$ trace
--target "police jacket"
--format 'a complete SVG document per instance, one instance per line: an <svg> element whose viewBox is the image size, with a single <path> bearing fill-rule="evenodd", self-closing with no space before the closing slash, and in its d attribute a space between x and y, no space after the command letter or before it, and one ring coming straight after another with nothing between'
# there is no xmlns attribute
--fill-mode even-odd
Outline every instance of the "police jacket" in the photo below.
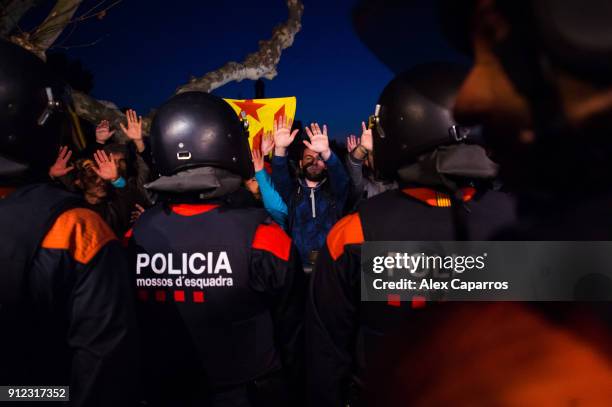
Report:
<svg viewBox="0 0 612 407"><path fill-rule="evenodd" d="M204 405L212 395L237 388L282 371L290 381L298 375L302 348L303 309L305 300L305 279L292 241L278 225L269 220L263 208L231 207L219 201L193 204L158 204L142 215L127 236L132 259L130 273L138 302L138 316L142 327L143 377L149 400L160 405L184 405L196 401Z"/></svg>
<svg viewBox="0 0 612 407"><path fill-rule="evenodd" d="M360 292L361 245L365 241L434 241L455 240L453 221L452 202L448 195L428 188L406 188L386 192L363 202L358 212L347 216L340 220L329 233L324 250L320 254L311 282L306 318L309 404L313 406L344 406L348 400L360 399L359 395L352 394L353 390L359 393L366 369L371 364L369 359L375 355L384 337L397 326L397 318L403 318L406 312L424 307L424 303L416 297L412 304L403 304L390 298L388 303L361 302ZM474 240L486 240L493 231L513 220L513 203L504 193L489 191L479 192L471 188L464 191L464 203L469 209L466 218L470 238Z"/></svg>
<svg viewBox="0 0 612 407"><path fill-rule="evenodd" d="M49 184L22 187L0 201L0 321L2 328L0 339L0 383L4 385L70 385L70 402L76 406L96 406L127 405L131 400L136 366L134 334L135 322L127 272L127 264L120 245L111 230L95 212L84 208L77 196Z"/></svg>

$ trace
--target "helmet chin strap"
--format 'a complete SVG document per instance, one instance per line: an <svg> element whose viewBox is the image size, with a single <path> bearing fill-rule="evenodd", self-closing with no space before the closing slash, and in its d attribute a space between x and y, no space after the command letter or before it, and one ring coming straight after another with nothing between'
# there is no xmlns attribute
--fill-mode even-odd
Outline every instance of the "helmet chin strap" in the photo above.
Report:
<svg viewBox="0 0 612 407"><path fill-rule="evenodd" d="M401 183L407 185L421 185L434 188L441 188L452 194L464 187L466 182L477 181L492 181L498 175L498 165L489 159L483 147L477 145L455 144L456 145L441 146L430 152L422 154L415 163L403 167L398 170L398 176Z"/></svg>
<svg viewBox="0 0 612 407"><path fill-rule="evenodd" d="M220 197L234 192L240 188L242 184L242 178L238 175L223 169L212 167L199 167L179 172L171 176L164 176L144 186L149 190L161 193L172 194L197 196L198 200L205 200Z"/></svg>
<svg viewBox="0 0 612 407"><path fill-rule="evenodd" d="M8 159L0 155L0 178L10 178L22 175L26 173L29 168L27 165L16 162Z"/></svg>

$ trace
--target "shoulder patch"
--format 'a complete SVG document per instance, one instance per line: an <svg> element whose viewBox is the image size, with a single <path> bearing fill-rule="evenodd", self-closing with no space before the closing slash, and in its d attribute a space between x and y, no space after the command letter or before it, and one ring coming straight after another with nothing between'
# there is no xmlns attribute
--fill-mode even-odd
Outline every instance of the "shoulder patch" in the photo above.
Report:
<svg viewBox="0 0 612 407"><path fill-rule="evenodd" d="M275 223L271 223L269 224L260 224L257 229L252 244L252 248L267 251L273 254L277 257L288 262L291 249L291 239L279 225Z"/></svg>
<svg viewBox="0 0 612 407"><path fill-rule="evenodd" d="M174 204L170 206L170 207L173 212L179 215L184 216L193 216L201 214L210 211L219 207L219 205L215 204Z"/></svg>
<svg viewBox="0 0 612 407"><path fill-rule="evenodd" d="M327 246L331 256L334 261L338 259L343 254L345 245L350 244L360 244L364 242L364 236L361 221L358 213L354 213L346 216L336 223L329 233L327 239Z"/></svg>
<svg viewBox="0 0 612 407"><path fill-rule="evenodd" d="M41 247L48 249L55 249L68 250L73 258L77 261L83 264L87 264L109 241L116 239L115 235L110 228L98 214L91 210L83 208L75 208L62 213L57 219L52 227L44 238Z"/></svg>
<svg viewBox="0 0 612 407"><path fill-rule="evenodd" d="M130 228L124 235L122 241L122 246L124 247L128 247L130 239L133 237L133 228Z"/></svg>

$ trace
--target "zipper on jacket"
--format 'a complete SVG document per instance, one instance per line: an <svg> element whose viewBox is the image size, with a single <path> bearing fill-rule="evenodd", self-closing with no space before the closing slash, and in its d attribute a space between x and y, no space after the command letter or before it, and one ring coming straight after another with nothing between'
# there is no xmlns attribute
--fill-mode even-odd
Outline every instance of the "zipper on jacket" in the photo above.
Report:
<svg viewBox="0 0 612 407"><path fill-rule="evenodd" d="M311 208L312 212L312 217L314 218L316 217L315 200L314 192L314 188L311 188L310 191Z"/></svg>

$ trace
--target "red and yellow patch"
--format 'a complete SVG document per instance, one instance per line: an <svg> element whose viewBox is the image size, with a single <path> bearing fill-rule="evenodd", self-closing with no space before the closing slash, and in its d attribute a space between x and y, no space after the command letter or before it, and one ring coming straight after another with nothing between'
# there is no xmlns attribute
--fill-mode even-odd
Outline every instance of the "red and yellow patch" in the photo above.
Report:
<svg viewBox="0 0 612 407"><path fill-rule="evenodd" d="M452 202L451 197L447 194L428 188L404 188L402 192L430 206L437 207L452 207ZM476 189L469 187L460 189L463 193L463 202L470 201L476 193Z"/></svg>

